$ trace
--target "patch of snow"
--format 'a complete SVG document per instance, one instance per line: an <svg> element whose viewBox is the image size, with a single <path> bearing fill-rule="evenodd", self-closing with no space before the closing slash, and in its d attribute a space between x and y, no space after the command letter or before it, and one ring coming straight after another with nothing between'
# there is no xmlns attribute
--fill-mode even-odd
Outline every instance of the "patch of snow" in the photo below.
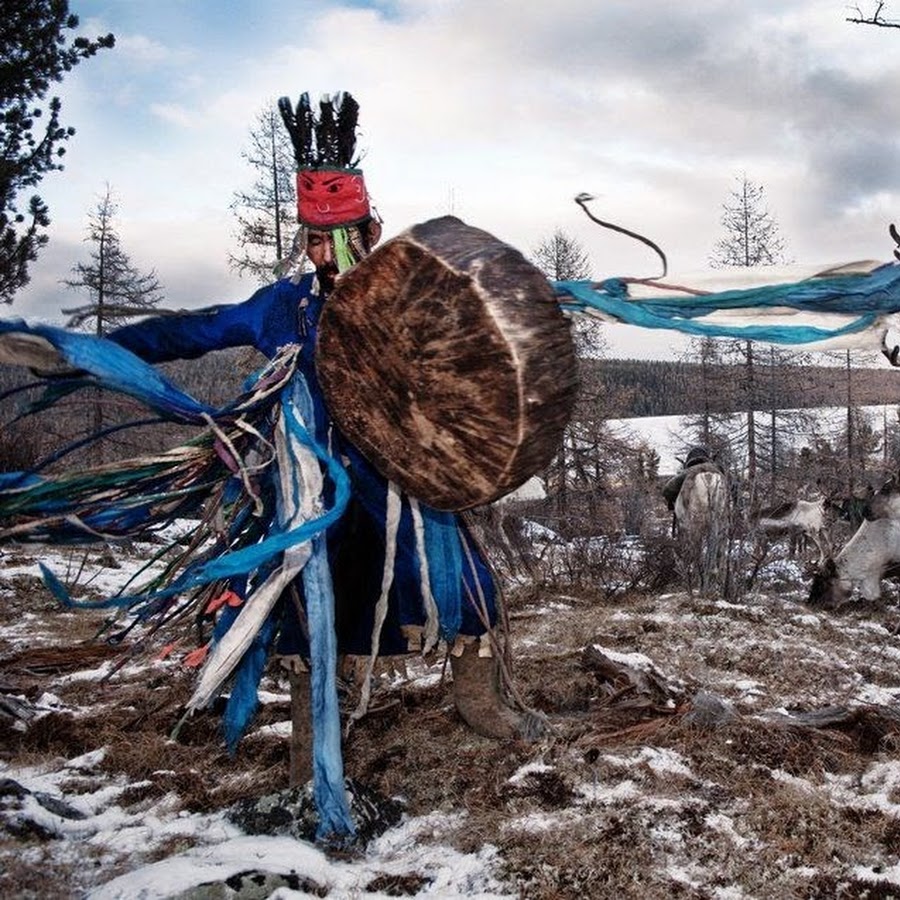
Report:
<svg viewBox="0 0 900 900"><path fill-rule="evenodd" d="M599 782L581 784L577 788L577 792L586 804L613 805L627 803L644 796L637 783L631 780L625 780L611 787Z"/></svg>
<svg viewBox="0 0 900 900"><path fill-rule="evenodd" d="M698 889L702 887L705 879L697 871L697 867L671 864L666 867L666 874L670 879L678 884L691 888Z"/></svg>
<svg viewBox="0 0 900 900"><path fill-rule="evenodd" d="M821 627L822 621L818 615L806 613L792 616L790 621L795 624L817 628Z"/></svg>
<svg viewBox="0 0 900 900"><path fill-rule="evenodd" d="M652 660L644 654L636 652L624 653L610 649L598 644L594 644L593 646L614 662L629 666L631 668L636 670L656 673L658 671Z"/></svg>
<svg viewBox="0 0 900 900"><path fill-rule="evenodd" d="M900 684L896 687L886 687L865 683L859 689L853 696L852 700L853 704L895 706L900 700Z"/></svg>
<svg viewBox="0 0 900 900"><path fill-rule="evenodd" d="M562 816L550 816L545 813L530 813L501 824L501 831L522 831L532 833L544 833L559 830Z"/></svg>
<svg viewBox="0 0 900 900"><path fill-rule="evenodd" d="M232 826L222 827L217 841L139 868L87 893L90 900L163 900L206 882L219 882L243 871L256 870L285 875L296 873L321 885L334 897L360 896L366 893L366 886L377 876L415 872L429 881L416 895L446 898L495 898L517 896L514 890L505 888L493 873L497 858L496 848L486 843L477 853L461 854L444 844L432 842L460 821L462 816L434 815L409 820L373 841L361 859L331 859L314 845L289 838L240 835ZM213 817L206 817L210 826L205 837L213 838ZM295 896L278 890L274 896Z"/></svg>
<svg viewBox="0 0 900 900"><path fill-rule="evenodd" d="M81 682L84 681L99 681L107 677L112 673L114 666L113 661L107 661L102 663L98 667L91 669L83 669L64 675L58 677L57 682L61 684Z"/></svg>
<svg viewBox="0 0 900 900"><path fill-rule="evenodd" d="M97 768L106 756L106 748L100 748L73 758L65 762L65 767L69 769L74 769L80 771L91 771Z"/></svg>
<svg viewBox="0 0 900 900"><path fill-rule="evenodd" d="M857 878L863 881L870 882L874 884L885 883L900 885L900 864L888 867L883 867L879 866L877 870L869 866L857 866L852 869L853 875Z"/></svg>
<svg viewBox="0 0 900 900"><path fill-rule="evenodd" d="M721 887L715 887L712 891L712 897L716 900L740 900L748 896L739 886L732 885Z"/></svg>
<svg viewBox="0 0 900 900"><path fill-rule="evenodd" d="M893 800L900 788L900 762L896 761L874 763L861 777L848 775L833 775L826 773L826 782L833 800L841 805L854 808L874 809L895 817L900 817L900 804Z"/></svg>
<svg viewBox="0 0 900 900"><path fill-rule="evenodd" d="M748 693L756 693L761 691L765 688L762 683L755 679L744 678L740 679L732 679L722 678L720 683L732 686L736 690Z"/></svg>
<svg viewBox="0 0 900 900"><path fill-rule="evenodd" d="M666 773L692 779L695 777L683 756L672 750L665 748L643 747L636 757L636 761L645 764L656 774Z"/></svg>
<svg viewBox="0 0 900 900"><path fill-rule="evenodd" d="M705 823L709 828L722 834L729 838L736 847L743 848L753 843L753 842L739 834L734 827L734 820L729 816L719 813L714 813L706 816Z"/></svg>
<svg viewBox="0 0 900 900"><path fill-rule="evenodd" d="M681 755L669 749L644 746L628 757L606 754L602 757L603 761L618 768L630 768L643 765L648 767L656 774L666 773L696 780L689 766Z"/></svg>
<svg viewBox="0 0 900 900"><path fill-rule="evenodd" d="M543 481L536 475L531 477L516 489L498 499L496 503L501 504L520 501L541 500L547 497L546 490Z"/></svg>
<svg viewBox="0 0 900 900"><path fill-rule="evenodd" d="M540 762L533 762L520 767L508 780L508 784L520 784L524 782L528 775L535 773L554 771L554 767Z"/></svg>
<svg viewBox="0 0 900 900"><path fill-rule="evenodd" d="M532 541L554 543L560 540L560 536L555 531L532 520L524 520L522 524L522 531L524 536Z"/></svg>
<svg viewBox="0 0 900 900"><path fill-rule="evenodd" d="M292 732L292 725L289 719L284 721L262 726L258 728L246 735L246 740L252 740L259 737L275 737L289 739Z"/></svg>

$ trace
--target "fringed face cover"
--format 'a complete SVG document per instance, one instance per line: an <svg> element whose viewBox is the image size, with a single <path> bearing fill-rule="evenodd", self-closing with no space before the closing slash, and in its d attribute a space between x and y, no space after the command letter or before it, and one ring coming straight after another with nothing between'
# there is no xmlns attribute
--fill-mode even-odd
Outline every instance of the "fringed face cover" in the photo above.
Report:
<svg viewBox="0 0 900 900"><path fill-rule="evenodd" d="M361 227L355 225L332 229L329 233L333 243L333 258L338 274L345 272L366 257L371 250ZM307 258L307 244L310 230L317 231L322 229L311 229L303 225L295 236L290 254L275 267L274 272L277 278L286 277L291 271L295 282L300 278L305 269L303 264Z"/></svg>

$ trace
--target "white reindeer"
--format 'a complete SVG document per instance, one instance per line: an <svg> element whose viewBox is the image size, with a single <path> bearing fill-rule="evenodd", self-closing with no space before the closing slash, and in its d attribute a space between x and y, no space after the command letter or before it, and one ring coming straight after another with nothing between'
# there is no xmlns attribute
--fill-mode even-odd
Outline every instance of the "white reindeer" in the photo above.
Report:
<svg viewBox="0 0 900 900"><path fill-rule="evenodd" d="M713 530L724 523L728 500L726 481L721 469L713 463L702 463L687 470L674 504L674 518L676 530L680 533L696 534Z"/></svg>
<svg viewBox="0 0 900 900"><path fill-rule="evenodd" d="M878 519L883 518L900 520L900 483L898 483L898 476L894 475L876 492L868 500L866 511L866 517L870 519Z"/></svg>
<svg viewBox="0 0 900 900"><path fill-rule="evenodd" d="M900 520L883 518L875 520L864 520L854 535L834 559L828 558L813 577L808 603L833 608L839 606L849 598L854 589L858 589L863 599L871 601L881 598L881 581L900 561Z"/></svg>
<svg viewBox="0 0 900 900"><path fill-rule="evenodd" d="M720 586L729 532L729 495L726 477L718 465L711 462L694 463L678 477L683 478L673 504L673 529L677 536L681 562L690 581L694 581L701 591L713 590Z"/></svg>
<svg viewBox="0 0 900 900"><path fill-rule="evenodd" d="M761 512L757 520L757 527L767 536L778 536L786 534L791 538L790 546L792 555L800 543L800 539L807 538L814 543L819 553L819 566L824 565L826 559L832 555L830 532L830 504L823 495L816 499L798 499Z"/></svg>

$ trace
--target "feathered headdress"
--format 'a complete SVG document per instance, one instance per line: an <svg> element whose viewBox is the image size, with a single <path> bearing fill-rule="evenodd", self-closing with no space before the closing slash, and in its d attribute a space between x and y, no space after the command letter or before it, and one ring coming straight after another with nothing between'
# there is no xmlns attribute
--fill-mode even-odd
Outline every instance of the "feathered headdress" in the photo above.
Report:
<svg viewBox="0 0 900 900"><path fill-rule="evenodd" d="M288 97L279 98L278 107L293 144L298 167L297 180L298 218L301 225L317 229L330 230L360 223L371 217L369 198L355 152L359 105L349 93L342 92L331 96L327 95L320 100L318 117L313 113L308 93L303 93L294 109Z"/></svg>

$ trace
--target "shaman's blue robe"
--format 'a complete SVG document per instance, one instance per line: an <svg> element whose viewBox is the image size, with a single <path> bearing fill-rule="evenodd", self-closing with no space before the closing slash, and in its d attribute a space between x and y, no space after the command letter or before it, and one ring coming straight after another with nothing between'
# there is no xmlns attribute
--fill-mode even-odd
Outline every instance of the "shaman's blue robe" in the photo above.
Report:
<svg viewBox="0 0 900 900"><path fill-rule="evenodd" d="M328 556L334 585L339 652L364 655L371 651L374 607L380 595L385 552L386 481L332 423L317 377L314 360L317 324L325 298L317 292L315 275L307 274L296 283L284 278L259 290L243 303L216 306L175 316L153 317L115 330L108 337L149 363L195 358L214 350L245 346L254 347L270 359L286 344L301 345L298 368L306 380L314 409L314 423L307 423L318 443L347 464L353 495L345 515L327 531ZM495 619L495 587L490 573L463 523L457 522L460 538L466 544L460 583L448 584L443 572L431 572L431 590L453 595L436 598L442 614L441 629L443 636L484 634L484 611L492 625ZM426 618L412 513L408 502L404 501L398 530L393 582L388 597L388 613L381 632L379 652L384 655L404 653L411 649L402 626L423 626ZM278 652L308 655L307 637L303 625L297 621L292 603L281 603ZM231 588L242 597L253 590L252 578L234 581ZM423 514L452 521L457 517L422 507ZM294 583L301 599L304 591L299 577ZM486 608L479 616L476 606L483 602Z"/></svg>

